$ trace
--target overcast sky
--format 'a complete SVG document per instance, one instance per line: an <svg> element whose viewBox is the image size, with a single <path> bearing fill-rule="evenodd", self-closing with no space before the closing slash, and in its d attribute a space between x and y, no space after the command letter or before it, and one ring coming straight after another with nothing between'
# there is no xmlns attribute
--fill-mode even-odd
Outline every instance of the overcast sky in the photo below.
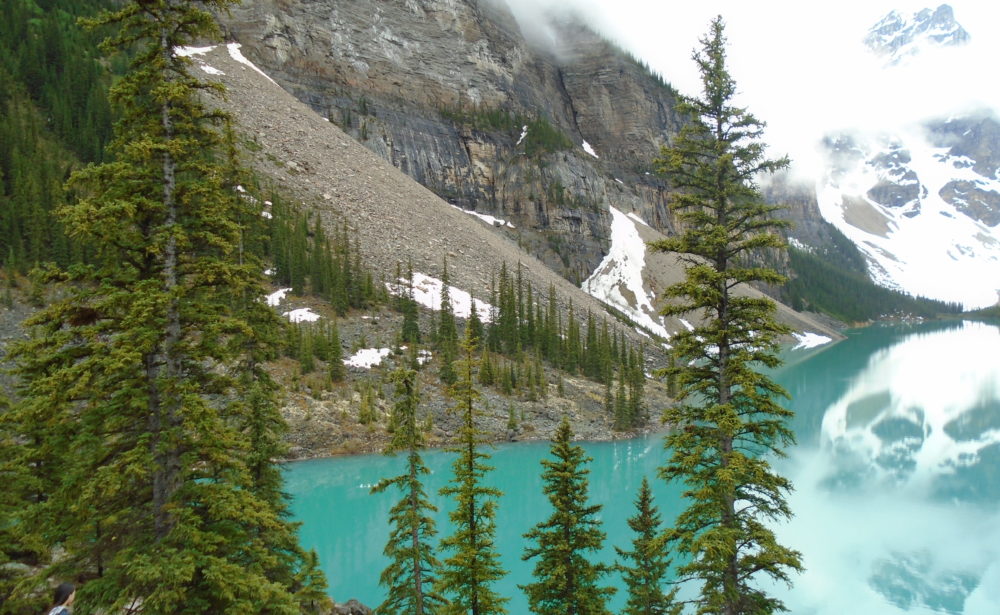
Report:
<svg viewBox="0 0 1000 615"><path fill-rule="evenodd" d="M721 13L727 24L729 66L740 90L740 102L768 124L767 138L773 155L788 153L803 167L814 169L814 144L824 133L845 128L896 128L932 116L946 116L974 107L1000 108L1000 5L997 0L958 0L951 2L957 21L969 32L973 44L958 50L943 50L887 72L861 42L870 27L893 8L907 16L923 8L936 8L939 3L875 0L848 3L781 0L754 2L735 0L508 0L521 22L538 21L541 11L574 9L582 13L595 27L642 59L685 94L696 95L701 90L698 75L690 56L713 16Z"/></svg>

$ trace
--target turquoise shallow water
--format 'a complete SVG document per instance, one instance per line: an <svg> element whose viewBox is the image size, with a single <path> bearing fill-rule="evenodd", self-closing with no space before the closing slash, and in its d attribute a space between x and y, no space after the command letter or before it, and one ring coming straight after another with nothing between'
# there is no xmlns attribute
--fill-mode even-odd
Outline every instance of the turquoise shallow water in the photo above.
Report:
<svg viewBox="0 0 1000 615"><path fill-rule="evenodd" d="M807 572L795 579L794 588L776 587L793 613L829 614L961 613L971 615L1000 612L1000 362L1000 327L955 322L949 325L887 326L855 331L842 343L806 351L787 351L787 364L774 375L791 393L799 444L777 465L797 486L790 500L796 519L776 528L782 541L803 551ZM330 584L330 594L341 602L353 597L375 607L384 597L377 579L386 562L381 553L388 535L387 512L399 496L393 492L370 496L370 486L401 471L403 459L374 455L290 463L286 470L286 488L293 496L292 513L302 524L300 534L304 545L317 550ZM591 498L604 506L602 518L608 538L600 556L611 562L614 546L627 547L632 537L625 520L633 514L634 495L643 477L650 477L663 518L670 521L680 508L679 489L656 480L656 469L666 457L659 436L624 441L582 444L594 460L590 465ZM526 601L517 586L529 581L533 563L522 562L523 533L550 513L541 489L539 460L548 454L548 443L518 443L494 448L491 483L505 492L498 513L498 544L509 575L497 589L511 597L510 613L527 613ZM451 453L427 451L424 458L432 472L426 484L433 494L450 478ZM446 534L448 501L439 498L438 531ZM624 601L621 591L611 604L615 609Z"/></svg>

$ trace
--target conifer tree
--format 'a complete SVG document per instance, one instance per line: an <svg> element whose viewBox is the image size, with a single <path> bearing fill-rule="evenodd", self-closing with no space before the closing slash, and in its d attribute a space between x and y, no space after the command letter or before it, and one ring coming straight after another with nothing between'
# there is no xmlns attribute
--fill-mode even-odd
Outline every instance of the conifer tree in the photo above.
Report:
<svg viewBox="0 0 1000 615"><path fill-rule="evenodd" d="M0 480L3 487L0 491L0 613L17 613L42 612L46 604L30 591L19 590L19 585L26 583L30 587L41 582L32 583L30 577L16 564L23 560L31 561L45 558L49 554L40 535L33 534L31 525L19 520L19 512L38 495L39 483L31 474L31 458L24 456L31 448L18 440L24 437L8 419L9 402L0 391Z"/></svg>
<svg viewBox="0 0 1000 615"><path fill-rule="evenodd" d="M665 422L679 427L664 438L670 461L659 470L663 479L684 483L687 507L677 518L670 536L685 563L678 568L679 579L699 582L702 591L695 601L697 612L728 615L785 611L782 601L765 593L757 584L759 577L788 582L792 573L801 569L800 553L778 544L771 527L792 515L784 497L791 488L790 481L772 471L767 456L781 456L794 438L786 423L791 414L775 400L787 394L759 369L777 367L777 337L788 330L775 321L773 301L735 293L736 285L754 282L777 284L783 279L773 270L752 265L755 254L784 245L775 231L787 224L774 216L778 208L764 203L755 183L759 176L788 166L787 159L767 159L761 139L764 125L745 109L732 105L736 87L726 68L724 22L717 16L694 58L702 75L703 97L684 99L680 109L691 117L670 148L664 147L656 163L677 191L671 205L686 229L683 234L655 243L654 249L679 253L687 263L686 278L664 291L675 301L662 311L667 315L697 314L702 324L673 338L678 391L677 402L664 412Z"/></svg>
<svg viewBox="0 0 1000 615"><path fill-rule="evenodd" d="M116 29L105 50L130 50L131 70L111 90L121 114L110 149L114 161L87 168L73 176L72 186L82 198L59 213L69 233L95 247L93 263L51 277L73 282L69 293L28 321L36 335L12 351L21 380L20 400L11 417L19 428L38 426L24 435L45 497L35 497L24 510L67 555L59 567L63 576L97 575L82 588L77 603L83 611L118 612L140 602L144 613L296 613L298 608L293 582L298 548L274 489L271 459L252 469L251 440L273 443L271 392L250 360L234 371L226 370L256 351L252 328L259 322L240 299L257 291L262 273L259 264L241 259L243 199L234 198L222 130L222 115L205 107L202 93L216 88L197 81L189 71L190 61L174 50L216 35L215 21L205 9L226 10L229 0L126 2L94 23ZM241 384L252 387L246 402L236 393ZM48 481L47 472L58 471L59 482Z"/></svg>
<svg viewBox="0 0 1000 615"><path fill-rule="evenodd" d="M328 346L329 348L328 356L329 374L331 380L335 382L342 382L346 376L346 371L343 359L343 351L340 338L338 322L335 319L330 325Z"/></svg>
<svg viewBox="0 0 1000 615"><path fill-rule="evenodd" d="M471 337L475 342L477 347L482 344L484 332L484 328L479 315L475 298L472 298L471 303L471 309L469 318L466 323L466 335Z"/></svg>
<svg viewBox="0 0 1000 615"><path fill-rule="evenodd" d="M553 460L542 459L544 485L543 489L553 508L553 514L524 535L535 544L525 549L522 560L537 559L533 572L534 582L521 587L527 594L530 610L540 615L607 615L606 599L614 593L614 588L599 586L601 578L609 572L609 566L589 561L586 556L599 550L606 535L600 528L599 514L601 505L588 505L588 470L583 467L590 460L581 447L572 444L572 433L568 419L564 416L553 438L551 449Z"/></svg>
<svg viewBox="0 0 1000 615"><path fill-rule="evenodd" d="M434 589L441 563L436 559L432 542L436 534L435 523L429 515L437 510L426 497L421 478L429 472L418 452L424 445L424 437L418 425L417 412L419 397L415 370L400 369L393 373L397 399L391 420L394 429L385 453L406 452L407 458L405 474L380 481L371 491L378 494L391 486L398 487L403 497L390 510L390 537L383 552L391 561L380 576L380 584L389 590L386 599L377 609L378 613L386 615L432 615L440 612L447 601Z"/></svg>
<svg viewBox="0 0 1000 615"><path fill-rule="evenodd" d="M456 377L453 363L457 355L458 347L456 322L450 295L450 290L447 263L446 257L443 265L441 298L440 302L440 314L436 336L441 365L439 374L442 382L448 385L455 383Z"/></svg>
<svg viewBox="0 0 1000 615"><path fill-rule="evenodd" d="M628 597L623 615L679 615L682 605L675 603L677 588L665 593L664 588L668 582L667 574L670 567L670 562L663 547L663 534L659 512L654 504L648 481L644 476L636 501L636 515L626 521L635 534L630 552L616 547L616 552L626 563L618 566L627 587Z"/></svg>
<svg viewBox="0 0 1000 615"><path fill-rule="evenodd" d="M413 274L412 263L408 263L406 279L405 295L400 298L400 305L403 315L402 329L400 338L403 343L414 345L420 343L421 338L418 319L418 309L413 292ZM398 277L396 283L397 286L402 282Z"/></svg>
<svg viewBox="0 0 1000 615"><path fill-rule="evenodd" d="M495 544L495 517L496 501L503 494L497 489L483 484L492 467L488 465L489 455L481 451L484 433L476 426L476 419L479 414L475 404L480 395L473 382L476 346L474 337L467 334L461 345L462 360L458 361L458 379L449 391L457 403L455 409L461 414L463 423L459 434L457 447L449 450L459 454L453 465L454 477L452 484L441 489L441 495L454 497L455 509L448 514L456 530L452 535L442 540L441 549L452 554L445 560L439 577L438 592L450 598L450 604L442 609L442 613L457 615L482 615L507 613L503 606L508 599L501 596L490 586L504 576Z"/></svg>

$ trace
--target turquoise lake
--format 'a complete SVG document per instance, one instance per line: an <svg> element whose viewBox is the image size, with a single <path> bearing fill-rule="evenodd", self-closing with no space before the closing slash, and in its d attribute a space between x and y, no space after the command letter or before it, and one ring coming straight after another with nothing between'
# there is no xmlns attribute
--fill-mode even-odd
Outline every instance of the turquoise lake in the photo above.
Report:
<svg viewBox="0 0 1000 615"><path fill-rule="evenodd" d="M839 615L951 614L980 615L1000 613L1000 326L978 323L875 326L851 332L843 342L806 351L789 350L776 378L791 393L798 444L776 467L793 481L796 490L788 499L796 518L775 528L782 542L802 552L806 571L794 578L793 588L771 587L794 614ZM370 486L401 471L403 459L374 455L297 462L286 466L286 486L304 546L317 550L335 600L355 598L374 608L385 596L377 581L386 561L381 554L388 535L387 513L399 496L393 491L370 496ZM590 497L603 506L602 519L607 538L600 557L613 562L613 546L629 547L632 536L625 520L634 514L634 496L643 477L650 478L663 520L670 522L682 506L678 489L655 478L665 457L660 436L604 443L582 443L590 457ZM522 562L523 533L551 512L541 491L540 460L549 454L547 442L500 445L493 450L491 483L506 493L499 503L497 540L508 575L496 588L511 599L507 609L513 614L528 613L526 600L517 586L530 581L533 562ZM452 454L426 450L424 457L432 472L425 487L433 495L450 479ZM439 538L449 532L446 517L451 502L437 497ZM620 588L611 605L614 612L625 601L619 578L609 577L609 584Z"/></svg>

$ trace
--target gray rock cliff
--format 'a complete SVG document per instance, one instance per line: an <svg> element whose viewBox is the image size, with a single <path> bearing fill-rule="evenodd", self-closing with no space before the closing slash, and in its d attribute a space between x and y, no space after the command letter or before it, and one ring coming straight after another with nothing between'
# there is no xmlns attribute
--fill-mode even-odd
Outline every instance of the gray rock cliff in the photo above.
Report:
<svg viewBox="0 0 1000 615"><path fill-rule="evenodd" d="M503 231L571 281L586 279L606 251L610 222L607 205L638 213L659 231L672 232L674 222L668 211L664 184L651 174L653 157L678 129L674 91L639 64L576 21L550 23L551 40L543 46L528 41L505 4L472 0L410 0L403 2L253 0L235 9L224 21L228 34L243 44L244 52L287 90L370 149L453 205L509 220L515 228ZM596 156L583 149L586 141Z"/></svg>

